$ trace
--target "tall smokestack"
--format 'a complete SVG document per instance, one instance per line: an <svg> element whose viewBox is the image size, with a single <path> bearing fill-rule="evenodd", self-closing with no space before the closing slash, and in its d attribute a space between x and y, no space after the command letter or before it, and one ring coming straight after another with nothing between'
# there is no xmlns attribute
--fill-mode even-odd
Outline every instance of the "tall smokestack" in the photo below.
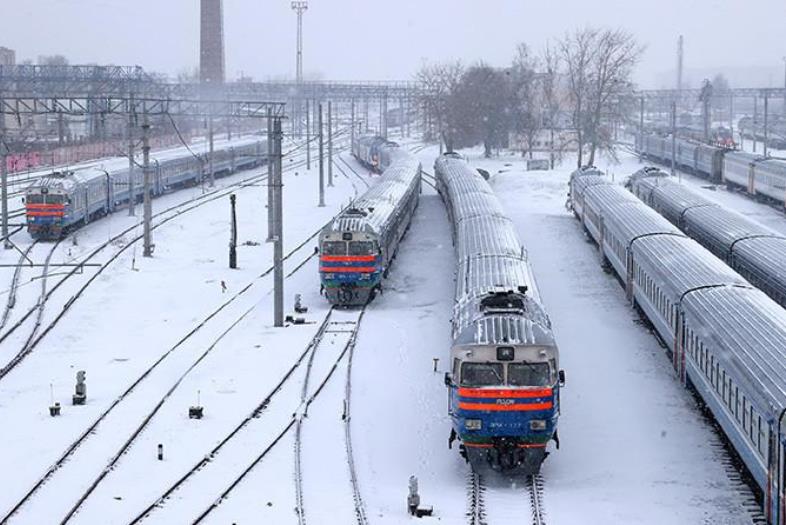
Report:
<svg viewBox="0 0 786 525"><path fill-rule="evenodd" d="M200 82L207 86L217 86L223 84L225 80L225 65L222 0L201 0L201 27L200 50Z"/></svg>

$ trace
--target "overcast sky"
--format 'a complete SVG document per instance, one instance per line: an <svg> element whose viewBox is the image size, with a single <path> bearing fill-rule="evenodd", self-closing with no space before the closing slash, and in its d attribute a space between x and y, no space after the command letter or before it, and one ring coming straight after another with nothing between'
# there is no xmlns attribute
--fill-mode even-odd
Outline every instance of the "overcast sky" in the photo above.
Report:
<svg viewBox="0 0 786 525"><path fill-rule="evenodd" d="M305 19L305 74L326 79L357 80L409 79L422 61L459 58L468 63L482 59L494 65L505 65L511 61L516 43L524 41L537 50L566 31L586 25L623 28L635 34L647 48L636 78L644 87L663 87L676 63L676 43L679 33L686 36L686 64L691 78L705 74L696 68L728 67L734 83L783 84L783 57L786 53L786 0L391 0L310 0ZM74 63L109 63L142 66L149 70L174 74L198 65L199 0L0 0L0 45L16 49L19 60L45 54L64 54ZM294 76L296 19L288 0L224 0L227 76L235 79L241 71L258 79ZM740 68L751 68L748 76Z"/></svg>

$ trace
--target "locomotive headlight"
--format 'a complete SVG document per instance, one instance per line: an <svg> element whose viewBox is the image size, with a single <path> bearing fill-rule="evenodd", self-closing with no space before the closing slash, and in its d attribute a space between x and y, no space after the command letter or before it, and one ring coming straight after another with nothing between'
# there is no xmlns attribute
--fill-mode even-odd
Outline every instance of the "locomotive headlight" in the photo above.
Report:
<svg viewBox="0 0 786 525"><path fill-rule="evenodd" d="M533 431L541 431L546 430L547 425L545 420L531 420L530 423L530 429Z"/></svg>
<svg viewBox="0 0 786 525"><path fill-rule="evenodd" d="M335 273L323 273L323 278L327 280L331 280L335 278Z"/></svg>
<svg viewBox="0 0 786 525"><path fill-rule="evenodd" d="M481 430L482 426L482 420L476 419L469 419L465 420L465 428L468 430Z"/></svg>

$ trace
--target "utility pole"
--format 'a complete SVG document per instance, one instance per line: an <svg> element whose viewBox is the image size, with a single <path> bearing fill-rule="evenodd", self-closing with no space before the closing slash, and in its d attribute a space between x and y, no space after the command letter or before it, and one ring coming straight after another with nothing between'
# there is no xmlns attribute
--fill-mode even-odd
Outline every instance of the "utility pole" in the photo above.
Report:
<svg viewBox="0 0 786 525"><path fill-rule="evenodd" d="M676 100L672 101L671 116L672 149L671 156L671 176L676 176L676 120L677 104Z"/></svg>
<svg viewBox="0 0 786 525"><path fill-rule="evenodd" d="M271 242L274 237L275 206L274 201L274 170L275 172L274 156L275 152L274 147L274 135L272 113L268 108L267 117L267 151L268 155L267 162L267 215L268 230L267 237L267 242Z"/></svg>
<svg viewBox="0 0 786 525"><path fill-rule="evenodd" d="M214 160L214 139L213 116L212 105L209 111L208 122L208 130L209 152L209 186L214 187L215 183Z"/></svg>
<svg viewBox="0 0 786 525"><path fill-rule="evenodd" d="M9 218L8 213L8 186L7 159L8 151L6 141L5 115L0 112L0 179L2 206L2 232L4 247L6 249L11 249L12 245L8 237L8 222ZM0 98L0 107L3 107L3 100Z"/></svg>
<svg viewBox="0 0 786 525"><path fill-rule="evenodd" d="M311 147L310 143L311 139L311 132L310 128L311 124L310 119L310 103L308 99L306 99L306 150L307 170L311 170Z"/></svg>
<svg viewBox="0 0 786 525"><path fill-rule="evenodd" d="M281 118L276 118L273 123L274 147L274 177L273 186L275 195L274 204L275 213L274 240L274 326L283 327L284 315L283 299L284 295L283 250L283 240L282 171L283 160L282 155L282 137Z"/></svg>
<svg viewBox="0 0 786 525"><path fill-rule="evenodd" d="M303 80L303 61L302 57L303 51L303 35L302 20L304 12L308 9L308 2L304 0L291 1L291 7L297 14L297 45L296 68L296 80L297 84L301 84Z"/></svg>
<svg viewBox="0 0 786 525"><path fill-rule="evenodd" d="M333 137L332 139L333 131L332 106L332 101L328 101L328 187L333 187Z"/></svg>
<svg viewBox="0 0 786 525"><path fill-rule="evenodd" d="M150 145L149 140L150 130L150 126L147 112L145 110L142 129L143 131L143 184L144 182L143 191L144 223L143 246L143 257L152 257L153 247L151 239L152 202L151 195L150 156Z"/></svg>
<svg viewBox="0 0 786 525"><path fill-rule="evenodd" d="M324 175L324 161L323 118L323 110L321 102L319 105L318 114L319 152L319 207L325 207Z"/></svg>
<svg viewBox="0 0 786 525"><path fill-rule="evenodd" d="M230 269L237 269L237 254L236 250L237 240L237 231L236 208L236 194L230 194L231 212L231 233L229 247L229 265Z"/></svg>

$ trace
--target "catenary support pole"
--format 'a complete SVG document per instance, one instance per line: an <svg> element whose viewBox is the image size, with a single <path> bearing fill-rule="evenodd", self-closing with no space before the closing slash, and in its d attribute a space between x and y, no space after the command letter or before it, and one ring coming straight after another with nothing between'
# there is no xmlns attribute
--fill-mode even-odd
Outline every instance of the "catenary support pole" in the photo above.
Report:
<svg viewBox="0 0 786 525"><path fill-rule="evenodd" d="M145 111L142 129L143 133L143 197L144 219L143 248L143 257L152 257L153 247L151 240L151 230L152 210L151 187L150 156L150 125L147 113Z"/></svg>
<svg viewBox="0 0 786 525"><path fill-rule="evenodd" d="M768 121L769 113L769 90L764 90L764 139L763 148L764 156L767 157L769 152L769 119Z"/></svg>
<svg viewBox="0 0 786 525"><path fill-rule="evenodd" d="M676 176L676 118L677 104L675 99L671 105L671 135L672 133L671 142L672 149L671 154L671 176Z"/></svg>
<svg viewBox="0 0 786 525"><path fill-rule="evenodd" d="M753 124L752 128L753 148L753 153L757 153L757 145L758 123L758 96L754 95L754 105Z"/></svg>
<svg viewBox="0 0 786 525"><path fill-rule="evenodd" d="M311 169L311 132L310 125L311 127L310 118L310 103L308 98L305 102L306 104L306 150L307 170Z"/></svg>
<svg viewBox="0 0 786 525"><path fill-rule="evenodd" d="M9 233L8 223L9 219L8 210L8 183L7 160L8 153L5 123L5 115L0 112L0 193L2 216L2 233L4 249L12 249L12 244L8 237ZM3 100L0 98L0 108L3 104Z"/></svg>
<svg viewBox="0 0 786 525"><path fill-rule="evenodd" d="M284 315L283 299L284 295L283 250L283 206L282 167L283 163L282 154L282 137L281 118L276 118L273 123L274 147L274 161L275 165L274 172L275 207L274 256L274 326L283 327Z"/></svg>
<svg viewBox="0 0 786 525"><path fill-rule="evenodd" d="M355 100L353 97L351 100L351 120L350 131L351 147L353 147L355 140Z"/></svg>
<svg viewBox="0 0 786 525"><path fill-rule="evenodd" d="M639 160L642 161L643 160L644 140L644 121L645 101L644 97L641 97L640 102L640 110L639 133ZM553 147L553 141L552 144Z"/></svg>
<svg viewBox="0 0 786 525"><path fill-rule="evenodd" d="M273 124L272 113L270 108L267 113L267 204L267 226L268 224L267 242L272 242L274 235L274 217L275 213L274 208L274 145Z"/></svg>
<svg viewBox="0 0 786 525"><path fill-rule="evenodd" d="M213 188L215 184L214 157L214 132L213 113L211 108L209 113L208 122L208 130L209 152L209 186Z"/></svg>
<svg viewBox="0 0 786 525"><path fill-rule="evenodd" d="M332 105L332 101L328 101L328 123L327 127L328 131L328 187L334 187L333 180L333 122Z"/></svg>
<svg viewBox="0 0 786 525"><path fill-rule="evenodd" d="M324 148L323 117L323 108L320 102L318 109L318 125L319 147L319 207L324 207L325 205L324 170Z"/></svg>
<svg viewBox="0 0 786 525"><path fill-rule="evenodd" d="M128 138L128 151L129 163L128 186L129 193L128 206L128 216L135 216L135 181L134 177L135 173L135 158L134 160L135 150L134 144L135 136L134 138L135 115L133 111L129 111L128 120L128 128L127 132ZM134 107L134 95L131 93L129 107Z"/></svg>

